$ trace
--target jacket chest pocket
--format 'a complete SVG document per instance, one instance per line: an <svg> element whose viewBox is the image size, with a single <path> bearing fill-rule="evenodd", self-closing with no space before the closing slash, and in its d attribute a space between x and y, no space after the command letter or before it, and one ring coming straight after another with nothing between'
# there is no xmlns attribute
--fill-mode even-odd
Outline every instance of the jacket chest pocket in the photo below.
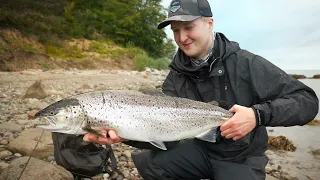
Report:
<svg viewBox="0 0 320 180"><path fill-rule="evenodd" d="M196 84L197 91L199 95L200 97L201 95L202 100L205 102L218 101L219 99L219 90L218 81L214 79L217 79L217 77L212 77L208 79L209 80L198 82Z"/></svg>

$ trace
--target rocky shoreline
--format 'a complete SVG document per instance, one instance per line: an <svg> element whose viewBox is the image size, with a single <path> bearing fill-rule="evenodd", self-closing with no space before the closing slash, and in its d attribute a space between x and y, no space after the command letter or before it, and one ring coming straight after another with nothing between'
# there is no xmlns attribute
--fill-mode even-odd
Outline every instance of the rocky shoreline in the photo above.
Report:
<svg viewBox="0 0 320 180"><path fill-rule="evenodd" d="M296 79L320 79L320 74L313 75L312 77L309 77L311 78L304 76L306 75L298 74L288 74L290 75Z"/></svg>
<svg viewBox="0 0 320 180"><path fill-rule="evenodd" d="M17 179L32 180L41 178L44 179L56 179L62 180L73 179L71 173L61 167L56 165L53 155L53 146L51 137L51 133L33 127L35 122L32 118L37 111L54 102L72 95L92 91L114 89L128 89L133 90L156 89L160 87L168 71L160 71L148 69L142 72L133 71L111 70L80 70L74 69L69 71L61 70L42 71L40 70L29 70L17 72L0 72L0 175L0 179L14 180ZM113 146L118 163L118 167L125 177L123 178L135 180L141 179L132 161L130 152L139 150L121 143ZM306 175L297 175L293 176L287 175L281 170L281 162L276 161L278 151L267 150L272 159L267 167L267 172L273 176L268 176L267 179L293 179L307 179ZM107 174L102 174L95 177L96 180L106 180L112 178ZM320 170L319 164L315 164L315 168ZM36 82L40 83L36 87L32 86ZM310 174L310 179L317 179Z"/></svg>

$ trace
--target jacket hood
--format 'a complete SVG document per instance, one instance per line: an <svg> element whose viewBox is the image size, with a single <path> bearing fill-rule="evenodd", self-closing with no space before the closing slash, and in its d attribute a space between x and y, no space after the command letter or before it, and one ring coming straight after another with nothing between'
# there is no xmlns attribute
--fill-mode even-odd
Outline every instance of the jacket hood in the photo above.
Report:
<svg viewBox="0 0 320 180"><path fill-rule="evenodd" d="M192 63L189 57L179 48L173 60L169 66L172 69L180 73L186 74L190 76L194 76L195 72L197 72L202 71L202 70L205 66L209 66L208 63L203 64L203 65L196 67L191 64ZM224 34L220 33L216 33L216 36L214 42L214 49L213 56L215 56L215 58L220 58L221 60L225 60L228 56L237 51L240 50L239 44L237 42L229 41Z"/></svg>

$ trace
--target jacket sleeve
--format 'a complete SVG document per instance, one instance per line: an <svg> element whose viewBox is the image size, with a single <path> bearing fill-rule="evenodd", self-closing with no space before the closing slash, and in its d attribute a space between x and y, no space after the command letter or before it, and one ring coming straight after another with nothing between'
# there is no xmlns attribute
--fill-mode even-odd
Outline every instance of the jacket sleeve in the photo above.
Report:
<svg viewBox="0 0 320 180"><path fill-rule="evenodd" d="M162 92L167 95L170 96L176 97L178 96L174 87L174 80L173 82L174 76L175 71L174 73L174 71L170 71L165 80L164 81L163 85L162 86Z"/></svg>
<svg viewBox="0 0 320 180"><path fill-rule="evenodd" d="M290 75L287 74L279 68L260 56L255 56L248 64L250 81L254 96L259 100L252 106L258 113L262 125L267 126L286 126L303 125L313 120L317 114L319 109L319 104L318 99L315 93L312 89Z"/></svg>

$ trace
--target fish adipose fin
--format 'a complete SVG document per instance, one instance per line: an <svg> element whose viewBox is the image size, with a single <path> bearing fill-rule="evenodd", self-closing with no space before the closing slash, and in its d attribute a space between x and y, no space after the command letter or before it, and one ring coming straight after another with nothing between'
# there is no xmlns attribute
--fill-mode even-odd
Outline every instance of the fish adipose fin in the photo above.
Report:
<svg viewBox="0 0 320 180"><path fill-rule="evenodd" d="M89 126L86 126L82 128L83 130L89 133L91 133L95 135L100 137L104 138L106 137L97 131L93 129Z"/></svg>
<svg viewBox="0 0 320 180"><path fill-rule="evenodd" d="M194 137L201 140L210 142L214 143L216 142L217 132L217 128L212 128L214 129L209 129L209 130L202 133Z"/></svg>
<svg viewBox="0 0 320 180"><path fill-rule="evenodd" d="M149 143L158 148L163 150L167 150L167 149L164 143L160 141L149 141Z"/></svg>

